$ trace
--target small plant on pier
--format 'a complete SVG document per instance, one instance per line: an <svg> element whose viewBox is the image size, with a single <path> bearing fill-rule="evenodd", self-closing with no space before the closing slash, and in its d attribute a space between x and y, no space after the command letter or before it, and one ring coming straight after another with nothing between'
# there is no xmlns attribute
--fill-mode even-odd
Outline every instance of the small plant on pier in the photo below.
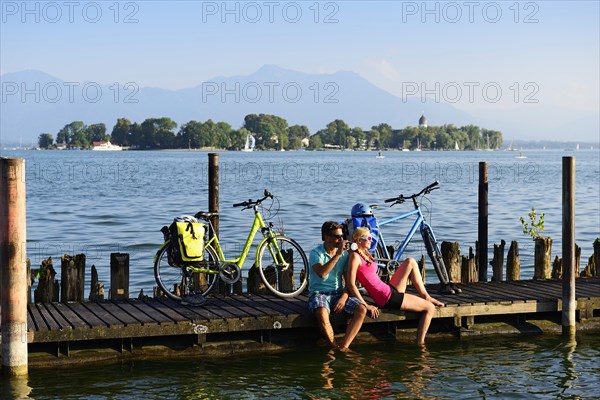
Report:
<svg viewBox="0 0 600 400"><path fill-rule="evenodd" d="M544 231L544 213L539 214L539 220L535 208L532 207L531 211L528 215L529 219L529 223L522 217L520 217L520 221L523 227L523 233L530 236L534 239L543 238L542 232Z"/></svg>

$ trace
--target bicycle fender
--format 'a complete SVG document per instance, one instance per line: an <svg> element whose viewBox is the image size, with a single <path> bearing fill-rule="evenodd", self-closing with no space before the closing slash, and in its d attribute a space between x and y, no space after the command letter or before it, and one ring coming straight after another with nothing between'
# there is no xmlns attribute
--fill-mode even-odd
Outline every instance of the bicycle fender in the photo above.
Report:
<svg viewBox="0 0 600 400"><path fill-rule="evenodd" d="M170 240L167 240L162 244L156 253L153 259L153 261L155 264L159 255L166 246L170 245Z"/></svg>

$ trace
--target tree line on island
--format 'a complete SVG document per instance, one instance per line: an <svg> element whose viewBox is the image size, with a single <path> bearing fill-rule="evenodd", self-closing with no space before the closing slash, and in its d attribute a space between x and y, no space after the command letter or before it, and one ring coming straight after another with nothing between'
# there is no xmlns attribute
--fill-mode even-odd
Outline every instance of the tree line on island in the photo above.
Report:
<svg viewBox="0 0 600 400"><path fill-rule="evenodd" d="M71 122L56 133L56 141L51 133L41 133L38 138L38 146L45 149L58 148L69 148L90 149L93 142L108 142L132 149L148 150L163 149L219 149L238 150L244 147L248 135L253 135L255 139L255 149L260 150L334 149L414 149L445 150L456 149L473 150L485 148L498 149L503 145L502 132L482 128L472 125L458 127L452 124L437 126L406 127L401 129L395 129L387 123L381 123L366 130L359 127L350 128L343 120L337 119L331 122L324 128L311 135L307 126L303 125L288 126L288 122L279 116L266 114L250 114L245 116L243 127L234 130L227 122L215 122L210 119L204 122L190 121L180 126L170 118L148 118L140 124L124 118L119 118L109 134L104 123L87 125L80 121Z"/></svg>

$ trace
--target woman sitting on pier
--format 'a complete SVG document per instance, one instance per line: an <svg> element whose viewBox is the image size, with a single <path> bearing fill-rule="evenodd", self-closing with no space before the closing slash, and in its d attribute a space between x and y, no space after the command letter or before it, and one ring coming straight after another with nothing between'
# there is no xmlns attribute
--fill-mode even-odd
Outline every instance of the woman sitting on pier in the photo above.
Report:
<svg viewBox="0 0 600 400"><path fill-rule="evenodd" d="M412 258L406 259L398 268L388 283L383 282L377 274L378 266L369 251L372 239L370 231L366 228L356 228L352 235L352 240L358 245L358 249L349 255L348 264L348 277L347 287L351 294L366 304L355 284L356 280L360 282L377 306L384 309L423 312L419 322L417 334L417 345L424 345L425 337L435 310L435 306L443 306L444 304L430 296L425 287L416 261ZM405 293L409 277L420 297Z"/></svg>

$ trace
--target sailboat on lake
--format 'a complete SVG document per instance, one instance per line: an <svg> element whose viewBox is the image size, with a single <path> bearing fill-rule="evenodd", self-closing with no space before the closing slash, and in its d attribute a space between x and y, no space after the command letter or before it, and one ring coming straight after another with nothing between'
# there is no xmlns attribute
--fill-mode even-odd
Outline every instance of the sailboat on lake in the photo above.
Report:
<svg viewBox="0 0 600 400"><path fill-rule="evenodd" d="M255 144L255 139L253 135L252 134L248 134L246 138L246 141L245 146L242 150L242 151L249 152L253 151Z"/></svg>

